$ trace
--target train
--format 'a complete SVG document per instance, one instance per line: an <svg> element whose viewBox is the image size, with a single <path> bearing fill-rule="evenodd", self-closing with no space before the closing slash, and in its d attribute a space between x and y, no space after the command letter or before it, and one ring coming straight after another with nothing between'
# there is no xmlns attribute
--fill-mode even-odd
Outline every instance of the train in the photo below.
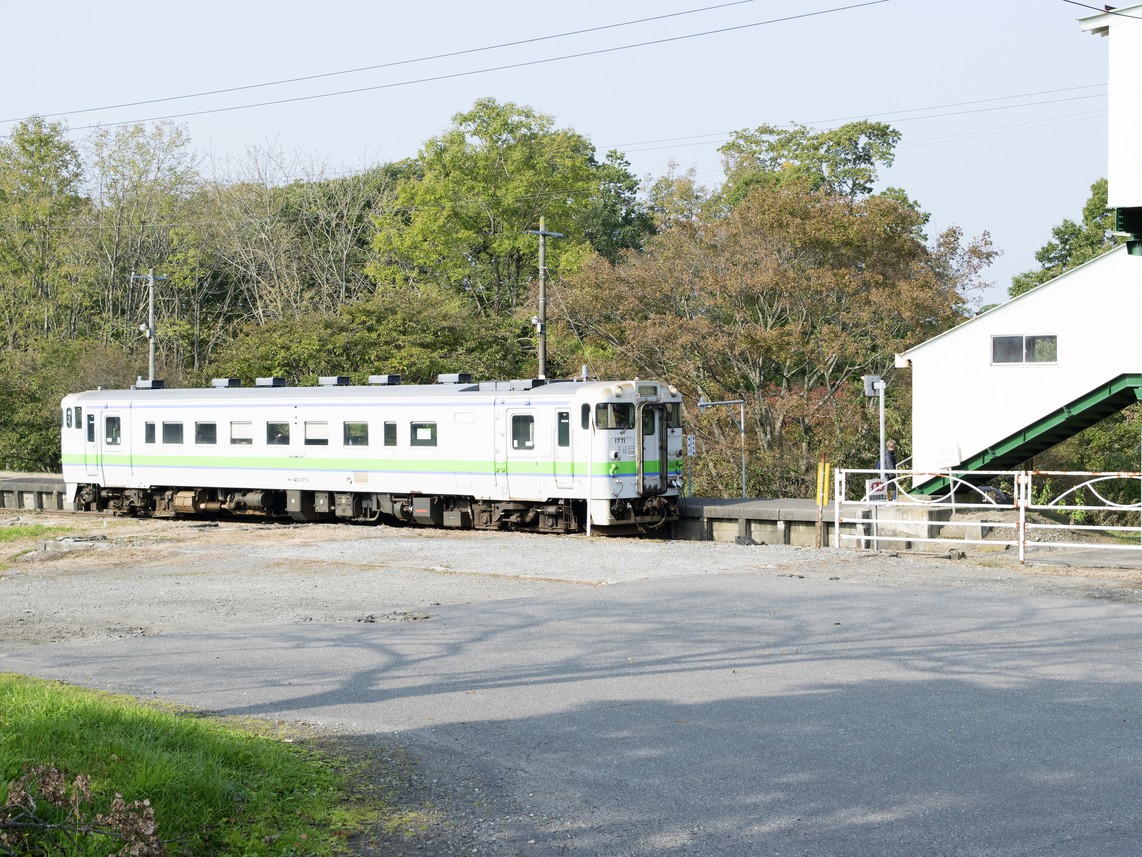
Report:
<svg viewBox="0 0 1142 857"><path fill-rule="evenodd" d="M263 378L250 388L233 379L215 379L209 388L176 388L141 381L129 389L88 391L68 395L61 401L61 452L67 509L177 518L212 515L249 515L284 520L406 524L463 529L504 529L556 533L665 533L678 517L683 460L682 399L674 385L654 380L529 379L473 382L467 374L440 376L435 384L401 384L399 376L371 376L368 384L351 385L347 377L329 376L315 386L287 386L278 378Z"/></svg>

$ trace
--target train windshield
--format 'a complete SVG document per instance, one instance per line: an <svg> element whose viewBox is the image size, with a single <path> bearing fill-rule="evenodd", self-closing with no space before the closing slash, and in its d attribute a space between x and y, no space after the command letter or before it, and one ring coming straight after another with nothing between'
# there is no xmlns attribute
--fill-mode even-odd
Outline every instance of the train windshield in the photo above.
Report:
<svg viewBox="0 0 1142 857"><path fill-rule="evenodd" d="M601 403L596 405L596 424L598 429L617 430L634 428L635 422L635 406L631 403Z"/></svg>

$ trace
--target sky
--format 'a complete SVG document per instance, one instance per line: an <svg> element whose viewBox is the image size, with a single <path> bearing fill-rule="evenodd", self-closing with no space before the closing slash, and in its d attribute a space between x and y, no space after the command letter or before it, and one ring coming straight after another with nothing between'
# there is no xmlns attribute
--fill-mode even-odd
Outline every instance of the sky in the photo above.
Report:
<svg viewBox="0 0 1142 857"><path fill-rule="evenodd" d="M279 149L306 176L320 166L333 175L411 156L482 96L529 106L588 137L601 155L612 148L623 152L640 179L694 168L700 182L716 187L722 180L719 148L734 130L798 122L821 130L865 118L889 123L903 134L893 167L881 171L879 187L901 187L931 215L930 236L954 224L969 238L988 232L1002 255L986 274L995 285L978 297L983 304L1003 301L1012 275L1038 267L1033 255L1063 218L1079 219L1092 182L1106 175L1107 41L1082 32L1076 20L1095 11L1068 0L583 0L567 5L516 0L392 2L203 0L192 3L59 1L8 5L3 15L9 37L0 56L0 136L32 113L65 123L77 142L95 126L169 118L185 127L208 172L258 147Z"/></svg>

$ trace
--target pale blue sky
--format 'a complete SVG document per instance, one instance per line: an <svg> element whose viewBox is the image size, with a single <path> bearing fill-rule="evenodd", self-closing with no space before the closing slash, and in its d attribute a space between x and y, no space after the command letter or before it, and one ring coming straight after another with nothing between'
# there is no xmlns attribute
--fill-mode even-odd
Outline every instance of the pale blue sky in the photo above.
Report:
<svg viewBox="0 0 1142 857"><path fill-rule="evenodd" d="M9 5L3 12L8 36L0 61L5 86L0 97L0 121L58 112L79 135L83 125L138 120L369 87L368 91L182 117L197 149L222 159L258 145L275 144L340 170L412 156L425 140L448 127L452 115L484 96L530 105L590 138L602 152L615 147L625 152L638 176L660 176L671 159L712 185L721 179L717 148L730 131L766 123L800 122L823 129L857 117L887 121L903 133L895 167L883 174L881 184L902 186L934 217L931 232L956 223L970 236L988 230L1004 255L990 272L997 285L985 299L1002 300L1013 274L1035 266L1033 254L1063 217L1077 218L1093 181L1106 174L1106 41L1083 33L1075 20L1091 12L1063 0L960 1L894 0L857 6L852 0L755 0L649 22L441 59L219 95L110 109L114 105L391 63L717 6L727 0L586 0L565 4L499 0L482 3L425 0L418 3L300 2L65 2Z"/></svg>

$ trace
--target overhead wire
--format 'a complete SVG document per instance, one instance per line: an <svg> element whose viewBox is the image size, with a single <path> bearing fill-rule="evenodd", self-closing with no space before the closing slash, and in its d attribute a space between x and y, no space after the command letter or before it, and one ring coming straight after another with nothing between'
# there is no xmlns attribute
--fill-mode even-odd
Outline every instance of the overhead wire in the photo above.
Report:
<svg viewBox="0 0 1142 857"><path fill-rule="evenodd" d="M81 109L38 114L48 118L140 106L224 94L353 74L462 56L615 29L733 7L758 2L758 0L733 0L729 2L638 19L477 47L347 69L312 74L165 97L133 101ZM0 123L16 122L29 117L2 119Z"/></svg>
<svg viewBox="0 0 1142 857"><path fill-rule="evenodd" d="M99 123L68 128L72 131L178 119L322 99L442 81L608 54L627 50L673 43L687 40L811 18L883 4L892 0L865 0L857 3L779 17L761 21L666 37L646 41L488 67L435 75L408 80L258 102L197 110L138 119Z"/></svg>

